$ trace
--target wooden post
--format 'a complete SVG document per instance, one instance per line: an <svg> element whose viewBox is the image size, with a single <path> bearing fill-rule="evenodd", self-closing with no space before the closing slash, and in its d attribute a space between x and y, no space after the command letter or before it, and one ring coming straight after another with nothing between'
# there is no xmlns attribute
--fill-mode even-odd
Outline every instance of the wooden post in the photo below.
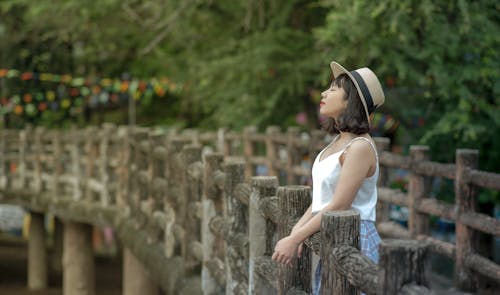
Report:
<svg viewBox="0 0 500 295"><path fill-rule="evenodd" d="M181 255L182 247L182 239L176 239L174 229L183 229L183 225L182 221L185 216L187 202L185 198L183 185L182 181L184 176L183 171L185 169L182 156L182 150L185 145L189 144L191 140L184 138L177 138L169 140L167 167L168 194L164 201L164 206L165 212L169 212L170 217L165 232L165 249L166 253Z"/></svg>
<svg viewBox="0 0 500 295"><path fill-rule="evenodd" d="M126 197L129 193L130 189L129 184L129 171L128 167L130 159L129 129L126 127L119 127L117 132L118 136L117 145L119 145L118 151L119 155L117 156L118 162L116 169L117 180L116 199L116 203L117 207L122 208L127 207Z"/></svg>
<svg viewBox="0 0 500 295"><path fill-rule="evenodd" d="M384 239L379 246L379 288L377 294L398 294L403 287L412 283L426 288L430 287L428 275L430 266L428 256L428 244L422 241L410 240ZM408 292L403 294L430 294L426 292L422 292L422 287L419 292L415 293Z"/></svg>
<svg viewBox="0 0 500 295"><path fill-rule="evenodd" d="M300 155L296 147L295 140L299 137L300 133L299 129L296 127L289 127L287 131L287 172L286 170L287 176L287 185L294 185L298 184L297 178L294 172L294 168L300 159Z"/></svg>
<svg viewBox="0 0 500 295"><path fill-rule="evenodd" d="M185 238L181 245L181 251L185 264L186 274L191 274L199 264L199 261L190 252L190 247L193 243L201 240L200 221L196 216L196 212L191 211L186 208L193 208L189 206L200 201L201 189L201 178L195 178L190 174L190 170L197 169L201 164L201 147L190 145L183 148L182 153L182 157L185 167L183 174L183 194L185 197L185 203L186 203L184 215L182 219L185 230Z"/></svg>
<svg viewBox="0 0 500 295"><path fill-rule="evenodd" d="M429 191L429 178L421 175L419 175L412 170L410 170L408 199L409 219L408 224L411 237L415 239L420 234L425 235L429 235L429 217L425 214L418 212L417 206L424 198L428 197ZM415 163L429 160L429 146L410 146L410 155L412 163Z"/></svg>
<svg viewBox="0 0 500 295"><path fill-rule="evenodd" d="M137 142L138 146L136 164L139 181L138 201L139 209L137 213L142 216L141 218L152 215L152 209L153 207L151 195L151 178L152 174L151 163L151 156L152 146L148 131L146 131L145 137L141 140Z"/></svg>
<svg viewBox="0 0 500 295"><path fill-rule="evenodd" d="M229 133L228 132L227 128L219 128L217 134L217 152L223 153L222 154L227 157L231 155L231 143L229 139L225 136Z"/></svg>
<svg viewBox="0 0 500 295"><path fill-rule="evenodd" d="M390 138L375 137L374 139L379 157L379 172L378 187L388 187L388 168L380 164L380 159L383 152L389 151L390 143ZM386 222L389 221L390 208L390 204L386 202L383 202L379 200L376 206L376 223L378 224L382 222Z"/></svg>
<svg viewBox="0 0 500 295"><path fill-rule="evenodd" d="M477 150L461 149L456 150L456 165L455 194L457 211L456 230L456 253L455 278L456 286L461 290L471 292L476 291L478 284L478 278L472 271L467 268L465 260L468 255L477 252L477 232L460 222L460 217L464 214L476 212L477 208L476 198L477 188L473 185L467 182L465 175L467 171L478 167L478 156L479 152Z"/></svg>
<svg viewBox="0 0 500 295"><path fill-rule="evenodd" d="M86 161L85 162L85 172L83 177L84 191L84 199L89 202L93 202L93 192L90 183L93 176L94 165L96 154L96 150L94 142L95 140L95 135L98 131L93 127L87 127L84 132L85 136L84 152Z"/></svg>
<svg viewBox="0 0 500 295"><path fill-rule="evenodd" d="M278 226L278 239L288 236L291 232L292 222L301 217L310 204L311 200L310 192L310 188L306 186L287 186L278 188L277 194L279 207L283 212L280 216ZM307 292L311 292L311 277L310 273L312 260L309 248L304 247L301 258L294 259L292 268L281 264L279 270L279 279L278 294L287 294L288 291L293 288Z"/></svg>
<svg viewBox="0 0 500 295"><path fill-rule="evenodd" d="M203 260L202 269L202 289L205 294L223 294L225 288L217 282L216 273L211 272L210 267L212 260L222 256L224 252L223 243L212 232L209 225L212 219L217 215L221 215L223 206L220 194L217 189L213 179L214 171L221 169L223 158L223 154L211 154L205 156L204 161L205 165L203 186L203 197L202 204L203 208L202 227Z"/></svg>
<svg viewBox="0 0 500 295"><path fill-rule="evenodd" d="M30 212L31 219L30 224L28 246L28 288L31 290L35 290L46 289L48 280L47 268L47 254L45 242L44 214L34 212Z"/></svg>
<svg viewBox="0 0 500 295"><path fill-rule="evenodd" d="M62 267L63 245L63 224L60 219L54 216L54 231L52 237L52 249L50 259L50 267L51 271L58 275L62 274L63 265Z"/></svg>
<svg viewBox="0 0 500 295"><path fill-rule="evenodd" d="M8 175L8 167L7 162L5 158L6 157L5 138L7 131L2 129L1 131L0 129L0 188L5 189L6 187L6 183Z"/></svg>
<svg viewBox="0 0 500 295"><path fill-rule="evenodd" d="M123 289L122 294L127 295L155 295L159 294L159 288L150 278L143 265L128 248L125 248L123 255L123 282L122 287Z"/></svg>
<svg viewBox="0 0 500 295"><path fill-rule="evenodd" d="M224 240L226 252L225 254L226 276L226 294L240 294L245 293L248 289L248 208L235 197L237 185L244 182L244 173L245 163L240 160L229 161L224 166L225 177L224 194L224 218L228 226L228 233Z"/></svg>
<svg viewBox="0 0 500 295"><path fill-rule="evenodd" d="M256 130L257 130L255 126L249 126L244 129L243 134L244 155L245 159L246 166L245 167L245 179L250 179L255 173L255 168L253 164L252 163L252 158L254 157L255 153L255 148L254 143L252 140L252 135L256 134Z"/></svg>
<svg viewBox="0 0 500 295"><path fill-rule="evenodd" d="M130 154L129 171L130 189L129 193L128 202L130 206L132 214L137 214L140 210L141 193L139 188L140 182L139 183L140 173L141 164L140 146L141 142L146 139L148 135L146 130L137 127L132 129L131 133L130 148Z"/></svg>
<svg viewBox="0 0 500 295"><path fill-rule="evenodd" d="M26 164L27 140L27 136L31 135L30 129L26 130L20 130L19 133L19 145L18 150L19 148L18 168L17 166L18 174L18 188L25 188L26 186L26 179L27 181L26 174Z"/></svg>
<svg viewBox="0 0 500 295"><path fill-rule="evenodd" d="M360 250L360 241L359 237L360 229L360 217L359 212L352 210L334 211L323 213L320 232L321 236L321 247L320 254L322 266L321 281L321 295L334 294L343 295L358 294L357 289L348 282L347 277L340 274L334 267L334 262L333 249L338 246L351 246ZM380 293L383 294L390 294L388 293Z"/></svg>
<svg viewBox="0 0 500 295"><path fill-rule="evenodd" d="M61 133L56 131L52 132L52 137L53 153L52 157L54 168L52 178L52 183L53 193L55 198L60 198L62 191L62 186L60 182L60 177L63 171L62 160L60 156L62 155L63 151L61 143Z"/></svg>
<svg viewBox="0 0 500 295"><path fill-rule="evenodd" d="M267 175L270 176L278 176L278 172L275 166L276 161L278 161L277 152L277 148L275 143L274 140L275 139L277 134L279 134L279 127L275 126L269 126L266 130L266 142L265 140L266 148L266 155L268 172Z"/></svg>
<svg viewBox="0 0 500 295"><path fill-rule="evenodd" d="M80 295L95 295L95 269L92 244L92 225L68 221L64 223L64 227L63 266L63 294Z"/></svg>
<svg viewBox="0 0 500 295"><path fill-rule="evenodd" d="M272 294L276 293L276 286L271 286L257 271L256 263L259 258L272 255L273 248L271 243L276 226L270 221L265 219L262 215L259 209L259 204L262 199L276 196L278 185L278 181L276 176L267 177L262 176L260 177L252 177L251 182L252 189L249 201L249 269L248 294Z"/></svg>
<svg viewBox="0 0 500 295"><path fill-rule="evenodd" d="M71 152L70 150L71 156L71 173L73 177L74 181L73 188L73 192L71 197L75 200L80 200L83 194L82 191L81 178L80 160L81 156L80 151L80 142L82 141L83 133L76 131L78 130L73 130L71 138Z"/></svg>

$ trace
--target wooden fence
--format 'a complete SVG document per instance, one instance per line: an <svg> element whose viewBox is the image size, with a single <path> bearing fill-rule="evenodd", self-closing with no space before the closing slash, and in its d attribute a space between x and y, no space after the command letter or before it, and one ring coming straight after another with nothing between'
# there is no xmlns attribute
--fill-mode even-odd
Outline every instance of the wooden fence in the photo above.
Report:
<svg viewBox="0 0 500 295"><path fill-rule="evenodd" d="M291 227L309 205L311 189L307 186L290 186L308 181L312 160L328 139L320 132L305 135L292 128L284 134L274 127L267 128L265 136L248 127L243 134L221 130L216 133L199 133L195 130L166 131L105 125L100 129L49 131L41 129L16 131L2 130L0 138L2 202L18 203L34 211L51 212L62 218L101 225L106 224L114 226L124 243L147 268L152 278L169 294L176 292L214 294L301 294L310 293L311 251L321 256L325 264L322 280L323 294L355 294L357 288L368 294L422 294L429 293L428 263L428 249L450 256L457 262L457 286L468 291L477 288L477 274L484 275L500 283L500 266L476 253L473 234L477 230L498 236L500 229L499 221L475 212L475 185L499 190L500 175L476 170L477 152L457 151L457 165L433 163L428 160L426 147L412 147L409 158L389 153L387 139L378 139L381 169L377 226L381 233L411 240L384 240L380 249L380 262L377 266L359 252L359 214L353 211L335 212L324 215L321 232L306 241L307 246L301 258L290 268L277 265L269 259L276 241L289 233ZM428 197L427 176L455 178L457 205L448 205ZM430 237L428 231L429 214L454 220L457 224L457 242L454 246ZM411 170L409 193L405 194L387 188L387 169L393 166ZM388 204L408 206L410 213L408 230L388 220ZM279 177L255 176L256 166L266 167L267 174ZM289 185L278 187L278 179Z"/></svg>

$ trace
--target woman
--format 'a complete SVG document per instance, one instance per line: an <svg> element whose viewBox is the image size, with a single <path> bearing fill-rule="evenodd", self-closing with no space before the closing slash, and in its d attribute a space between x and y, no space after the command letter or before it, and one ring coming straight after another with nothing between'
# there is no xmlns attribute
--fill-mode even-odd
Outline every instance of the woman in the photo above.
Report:
<svg viewBox="0 0 500 295"><path fill-rule="evenodd" d="M375 74L368 68L363 68L350 72L336 62L331 62L331 67L334 79L330 87L321 94L320 114L327 117L326 131L336 135L331 143L318 154L312 167L313 189L312 203L291 231L290 235L277 242L271 259L290 266L295 255L301 256L303 241L320 229L321 217L324 212L335 210L347 210L352 208L360 213L361 222L360 229L361 251L373 261L378 264L378 246L380 239L375 227L376 208L377 196L376 185L379 173L378 156L373 140L368 133L370 128L370 114L386 100L379 81ZM321 260L316 271L313 293L319 294L321 275Z"/></svg>

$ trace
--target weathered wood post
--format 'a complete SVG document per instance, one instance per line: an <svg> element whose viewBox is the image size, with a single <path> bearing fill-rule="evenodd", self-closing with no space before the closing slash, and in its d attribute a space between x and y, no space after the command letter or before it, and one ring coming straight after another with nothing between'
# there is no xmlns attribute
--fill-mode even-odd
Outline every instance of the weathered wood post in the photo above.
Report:
<svg viewBox="0 0 500 295"><path fill-rule="evenodd" d="M5 130L0 130L0 188L4 189L5 187L6 189L6 185L8 174L7 164L6 157L6 143L5 139L7 131Z"/></svg>
<svg viewBox="0 0 500 295"><path fill-rule="evenodd" d="M72 130L71 134L69 135L71 139L70 151L71 163L71 173L73 181L72 198L75 200L80 200L83 195L81 181L82 177L81 176L81 169L80 165L81 155L81 150L80 148L82 140L82 133L76 130Z"/></svg>
<svg viewBox="0 0 500 295"><path fill-rule="evenodd" d="M299 128L295 127L289 127L287 130L287 167L286 171L287 175L287 185L294 185L298 184L297 177L294 172L294 166L298 163L300 159L300 155L297 148L295 143L300 134Z"/></svg>
<svg viewBox="0 0 500 295"><path fill-rule="evenodd" d="M464 291L476 291L478 284L478 279L471 270L467 268L465 260L468 255L477 252L477 232L460 221L460 217L464 214L476 212L477 208L476 197L477 189L474 185L470 184L466 178L467 170L478 168L478 157L479 153L477 150L463 149L456 150L456 166L455 189L455 194L457 210L456 231L456 236L455 281L458 288Z"/></svg>
<svg viewBox="0 0 500 295"><path fill-rule="evenodd" d="M269 285L269 281L262 277L258 270L262 261L266 261L267 263L271 263L270 259L273 249L272 241L276 227L274 223L264 218L259 209L261 201L268 198L276 196L278 185L278 181L276 176L261 176L259 177L252 177L251 182L252 188L249 201L249 267L248 294L256 295L267 294L272 294L276 293L276 286Z"/></svg>
<svg viewBox="0 0 500 295"><path fill-rule="evenodd" d="M67 221L64 223L63 244L63 294L80 295L95 295L95 269L92 242L92 225L75 222Z"/></svg>
<svg viewBox="0 0 500 295"><path fill-rule="evenodd" d="M218 215L222 215L223 205L221 194L218 190L214 180L214 172L221 169L223 158L223 154L209 154L204 157L205 170L204 171L203 192L202 207L203 205L202 230L203 258L202 271L202 289L205 294L220 294L224 293L225 281L225 275L224 264L219 257L223 257L224 250L222 240L213 233L210 228L211 221Z"/></svg>
<svg viewBox="0 0 500 295"><path fill-rule="evenodd" d="M429 178L418 174L412 169L410 170L408 200L409 218L408 224L410 235L415 239L420 234L425 235L429 235L429 217L425 214L418 212L417 206L424 198L428 197L429 191ZM429 160L429 146L416 146L412 145L410 148L410 155L412 164Z"/></svg>
<svg viewBox="0 0 500 295"><path fill-rule="evenodd" d="M127 203L126 198L129 193L130 188L129 185L129 171L128 167L130 159L129 128L122 126L118 128L117 134L118 138L116 143L119 147L118 146L117 165L115 171L117 177L116 198L116 203L117 207L122 208L126 207Z"/></svg>
<svg viewBox="0 0 500 295"><path fill-rule="evenodd" d="M378 224L382 222L386 222L390 220L389 216L390 210L390 204L386 202L378 201L376 207L376 223ZM374 139L379 157L379 162L383 152L389 151L390 143L390 138L375 137ZM379 164L379 172L378 187L388 187L388 169L384 166Z"/></svg>
<svg viewBox="0 0 500 295"><path fill-rule="evenodd" d="M254 157L255 153L255 145L253 140L252 139L253 135L255 135L256 131L257 130L255 126L249 126L244 129L243 134L244 155L245 159L246 166L245 167L245 179L250 179L255 173L255 168L253 163L252 162L252 158Z"/></svg>
<svg viewBox="0 0 500 295"><path fill-rule="evenodd" d="M165 252L167 256L176 253L177 255L181 255L181 249L183 246L185 232L183 226L183 221L186 215L187 201L184 194L183 180L184 176L183 172L185 168L182 156L182 148L191 142L191 140L187 138L175 138L170 140L168 150L168 155L167 166L168 172L167 176L168 182L168 194L164 204L165 212L168 212L169 216L165 230Z"/></svg>
<svg viewBox="0 0 500 295"><path fill-rule="evenodd" d="M28 246L28 288L31 290L36 290L45 289L48 284L48 275L47 271L48 267L47 262L47 254L45 242L44 213L30 212L30 218L31 216L30 224Z"/></svg>
<svg viewBox="0 0 500 295"><path fill-rule="evenodd" d="M248 288L248 207L237 197L237 186L244 182L244 172L245 164L243 160L233 159L224 164L225 181L224 190L224 217L225 221L228 225L228 232L224 240L226 252L225 254L226 276L226 294L242 294L247 292Z"/></svg>
<svg viewBox="0 0 500 295"><path fill-rule="evenodd" d="M130 194L128 200L129 207L134 218L138 218L138 222L137 227L142 227L146 224L145 215L141 207L143 201L148 202L149 188L144 187L149 185L150 181L150 175L148 155L150 150L150 145L148 141L148 134L147 130L140 128L133 128L131 134L129 157ZM122 285L124 294L130 295L141 294L151 295L158 294L159 290L157 285L151 280L143 265L129 248L125 248L123 254L123 280Z"/></svg>
<svg viewBox="0 0 500 295"><path fill-rule="evenodd" d="M62 191L62 186L60 180L60 176L62 175L63 171L62 159L59 157L63 153L61 141L61 133L56 131L52 132L52 138L53 152L52 157L54 168L52 176L52 183L53 193L55 198L60 198Z"/></svg>
<svg viewBox="0 0 500 295"><path fill-rule="evenodd" d="M25 188L27 178L26 175L27 166L26 168L27 162L26 164L27 142L27 136L29 136L31 132L31 127L29 128L24 130L20 130L19 133L19 143L18 150L19 148L18 160L18 164L17 168L18 174L17 184L18 188Z"/></svg>
<svg viewBox="0 0 500 295"><path fill-rule="evenodd" d="M159 294L159 289L157 285L151 280L149 275L146 271L143 265L129 249L125 248L124 251L123 264L124 268L123 275L123 284L122 286L124 295L152 295Z"/></svg>
<svg viewBox="0 0 500 295"><path fill-rule="evenodd" d="M379 250L379 288L377 294L393 294L422 295L429 294L429 280L428 276L429 272L428 246L427 242L412 240L385 239L380 243Z"/></svg>
<svg viewBox="0 0 500 295"><path fill-rule="evenodd" d="M268 171L268 176L277 176L278 172L275 166L276 161L278 161L277 152L277 148L274 140L279 133L279 127L275 126L269 126L266 130L266 138L265 142L266 148L266 158L267 164L266 164Z"/></svg>
<svg viewBox="0 0 500 295"><path fill-rule="evenodd" d="M37 127L34 132L33 147L34 152L33 159L33 180L32 187L35 193L40 193L42 189L42 182L41 175L42 169L41 160L41 156L43 152L43 149L41 141L41 137L43 132L43 128Z"/></svg>
<svg viewBox="0 0 500 295"><path fill-rule="evenodd" d="M301 217L310 204L311 200L310 191L310 187L304 186L286 186L278 188L277 194L279 207L281 211L278 226L278 239L284 238L290 234L294 221ZM279 267L278 294L286 294L292 289L302 290L306 292L311 292L311 277L310 273L312 260L310 251L308 247L304 247L301 258L294 259L292 268L281 264Z"/></svg>
<svg viewBox="0 0 500 295"><path fill-rule="evenodd" d="M183 223L185 230L185 239L181 246L181 252L184 259L186 274L192 275L196 267L200 265L199 261L191 251L193 244L201 240L200 220L196 216L196 212L192 205L199 203L202 190L201 181L202 166L201 161L201 148L198 146L188 145L183 148L182 153L182 159L186 168L183 170L183 193L186 199L187 208L191 210L186 210L185 215L183 218Z"/></svg>
<svg viewBox="0 0 500 295"><path fill-rule="evenodd" d="M219 128L217 132L217 147L216 151L221 153L225 156L230 156L231 154L231 141L227 138L228 132L227 128Z"/></svg>
<svg viewBox="0 0 500 295"><path fill-rule="evenodd" d="M360 250L360 241L359 237L360 229L360 217L359 212L352 210L334 211L323 213L320 232L321 236L321 245L320 254L322 266L321 281L321 294L336 294L341 295L358 294L357 289L349 283L346 276L342 275L335 269L334 262L333 249L339 246L350 246Z"/></svg>
<svg viewBox="0 0 500 295"><path fill-rule="evenodd" d="M87 127L84 132L85 136L84 152L85 154L85 166L84 170L85 170L83 178L84 188L84 199L89 202L92 202L94 197L92 188L91 184L91 180L94 174L94 165L96 158L97 150L94 143L95 141L95 135L97 131L95 127Z"/></svg>

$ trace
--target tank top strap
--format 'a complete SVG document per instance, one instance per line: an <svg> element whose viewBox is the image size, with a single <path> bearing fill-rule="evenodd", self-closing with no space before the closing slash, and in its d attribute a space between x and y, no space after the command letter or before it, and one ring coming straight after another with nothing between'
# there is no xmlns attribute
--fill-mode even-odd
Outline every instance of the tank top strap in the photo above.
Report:
<svg viewBox="0 0 500 295"><path fill-rule="evenodd" d="M363 140L369 143L372 148L374 151L376 158L377 164L378 162L378 155L377 150L374 144L368 139L364 137L355 137L346 145L342 154L346 152L350 145L354 142L358 140Z"/></svg>

